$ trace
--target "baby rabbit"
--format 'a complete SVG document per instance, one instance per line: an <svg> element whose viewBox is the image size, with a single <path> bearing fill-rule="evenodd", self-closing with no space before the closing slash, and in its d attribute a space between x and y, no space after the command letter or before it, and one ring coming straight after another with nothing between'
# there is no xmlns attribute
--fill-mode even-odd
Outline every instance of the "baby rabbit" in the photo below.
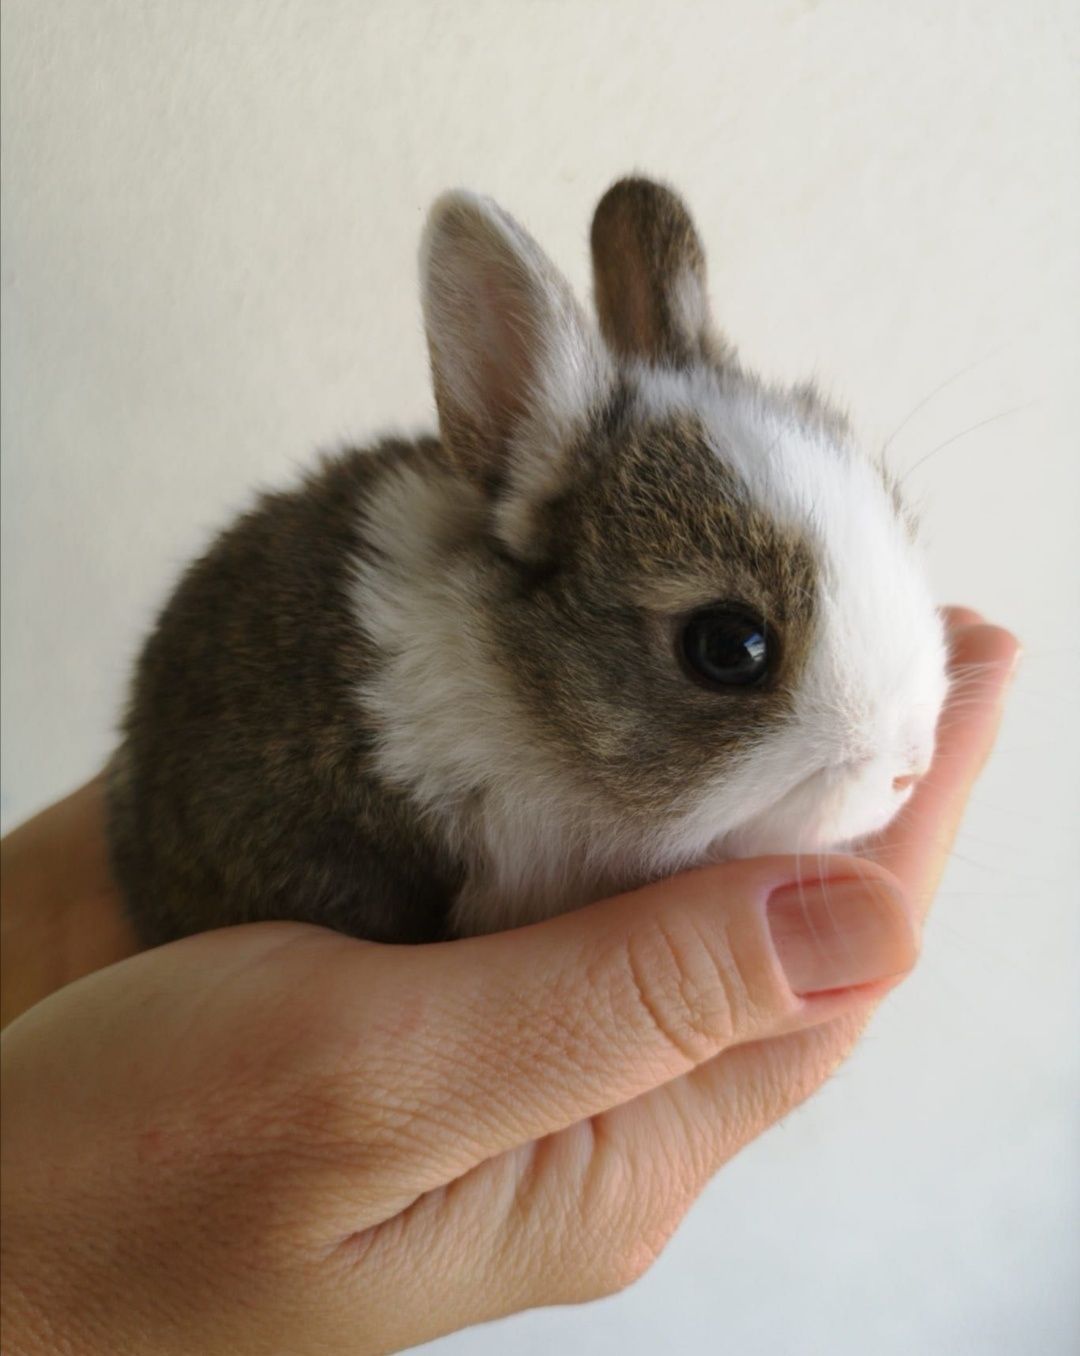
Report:
<svg viewBox="0 0 1080 1356"><path fill-rule="evenodd" d="M109 783L111 842L116 873L141 939L155 944L198 930L256 919L302 919L379 941L418 942L517 926L707 860L838 847L885 825L928 765L946 684L943 636L895 485L854 446L843 419L809 388L773 389L743 370L710 319L702 245L683 202L662 185L633 177L614 184L596 207L591 236L599 333L534 239L489 199L452 191L432 206L421 248L421 291L439 421L439 437L388 441L326 459L295 489L264 495L186 571L143 650Z"/></svg>

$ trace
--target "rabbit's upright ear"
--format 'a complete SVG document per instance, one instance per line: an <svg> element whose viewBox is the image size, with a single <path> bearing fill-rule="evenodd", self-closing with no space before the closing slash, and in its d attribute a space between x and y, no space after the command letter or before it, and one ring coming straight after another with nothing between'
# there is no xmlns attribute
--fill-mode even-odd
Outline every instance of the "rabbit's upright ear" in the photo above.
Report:
<svg viewBox="0 0 1080 1356"><path fill-rule="evenodd" d="M667 187L643 178L625 178L615 183L605 194L595 210L591 232L595 301L604 338L619 357L641 360L656 365L683 367L698 361L716 361L724 355L724 346L713 330L706 288L705 253L689 212L680 197Z"/></svg>
<svg viewBox="0 0 1080 1356"><path fill-rule="evenodd" d="M527 232L490 200L461 190L442 195L431 210L421 249L422 301L442 438L463 471L489 488L540 496L558 481L558 461L568 439L607 390L609 362L601 344L561 275Z"/></svg>

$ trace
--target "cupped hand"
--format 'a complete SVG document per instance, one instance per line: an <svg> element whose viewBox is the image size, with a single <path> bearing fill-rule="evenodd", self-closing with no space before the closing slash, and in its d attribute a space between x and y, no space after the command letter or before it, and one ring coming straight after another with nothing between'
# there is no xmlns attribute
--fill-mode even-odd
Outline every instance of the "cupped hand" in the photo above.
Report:
<svg viewBox="0 0 1080 1356"><path fill-rule="evenodd" d="M938 881L968 792L991 745L1016 646L1011 636L962 611L951 615L956 685L943 718L935 766L871 857L832 857L813 865L778 856L709 868L519 931L424 948L384 948L299 924L262 924L205 934L127 959L62 988L14 1021L3 1037L5 1351L292 1353L390 1351L527 1306L592 1298L628 1283L649 1265L702 1187L725 1160L817 1087L850 1049L875 1002L914 963L920 919ZM78 872L62 851L46 865L69 887L58 928L75 973L130 950L101 860L91 895L114 930L96 950L80 940ZM15 937L35 888L30 824L4 862ZM22 957L48 956L48 943L28 943Z"/></svg>

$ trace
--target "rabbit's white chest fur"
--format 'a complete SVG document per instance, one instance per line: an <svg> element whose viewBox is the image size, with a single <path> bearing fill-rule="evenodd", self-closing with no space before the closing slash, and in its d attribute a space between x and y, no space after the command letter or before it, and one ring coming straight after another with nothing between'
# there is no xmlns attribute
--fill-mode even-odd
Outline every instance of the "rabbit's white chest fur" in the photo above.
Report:
<svg viewBox="0 0 1080 1356"><path fill-rule="evenodd" d="M643 867L620 830L529 736L529 720L491 656L483 593L488 583L469 555L453 548L476 534L486 508L480 494L455 476L429 475L404 466L381 483L363 517L362 534L380 555L357 561L355 597L358 618L383 658L377 673L362 685L357 696L379 725L376 766L387 783L405 791L440 830L449 848L469 865L469 878L455 903L453 924L461 932L491 931L547 917L645 877Z"/></svg>

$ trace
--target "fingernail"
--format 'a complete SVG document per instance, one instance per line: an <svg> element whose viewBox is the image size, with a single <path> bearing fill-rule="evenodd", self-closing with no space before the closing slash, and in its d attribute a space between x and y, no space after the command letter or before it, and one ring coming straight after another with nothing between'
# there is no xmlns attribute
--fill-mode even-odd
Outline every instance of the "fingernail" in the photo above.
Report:
<svg viewBox="0 0 1080 1356"><path fill-rule="evenodd" d="M865 984L905 973L915 961L917 948L910 912L900 891L886 880L845 879L791 884L775 890L768 900L767 913L772 942L793 993L803 996Z"/></svg>

